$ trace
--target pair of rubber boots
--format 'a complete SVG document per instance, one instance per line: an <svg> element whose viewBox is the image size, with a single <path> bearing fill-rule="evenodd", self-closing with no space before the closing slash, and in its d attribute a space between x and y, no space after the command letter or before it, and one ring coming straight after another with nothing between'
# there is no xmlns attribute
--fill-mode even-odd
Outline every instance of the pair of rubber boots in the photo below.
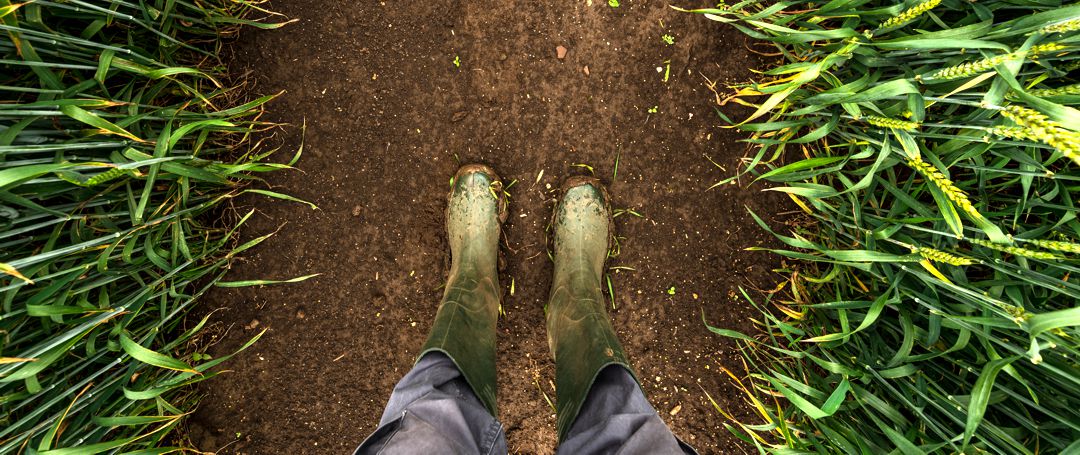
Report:
<svg viewBox="0 0 1080 455"><path fill-rule="evenodd" d="M554 273L546 315L548 339L556 363L557 427L560 441L566 435L599 372L608 366L619 365L632 372L612 327L605 308L601 284L611 236L611 213L605 189L596 178L574 177L564 182L553 220L553 241ZM501 223L506 217L506 201L499 178L490 167L475 164L462 167L452 181L447 213L447 225L452 261L443 299L421 357L428 352L443 352L451 358L481 401L495 417L496 413L496 330L501 294L498 282L498 253Z"/></svg>

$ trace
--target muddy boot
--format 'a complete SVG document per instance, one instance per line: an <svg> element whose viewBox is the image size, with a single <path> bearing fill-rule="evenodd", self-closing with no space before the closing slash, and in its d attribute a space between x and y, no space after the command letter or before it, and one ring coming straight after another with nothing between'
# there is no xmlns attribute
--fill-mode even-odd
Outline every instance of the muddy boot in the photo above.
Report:
<svg viewBox="0 0 1080 455"><path fill-rule="evenodd" d="M633 374L610 322L602 292L601 284L611 236L611 213L606 192L597 179L586 177L572 177L564 183L561 197L553 218L554 238L553 246L554 262L553 280L546 312L548 339L556 363L557 427L560 442L566 436L598 374L607 366L618 365L625 368Z"/></svg>
<svg viewBox="0 0 1080 455"><path fill-rule="evenodd" d="M459 169L452 184L447 211L447 229L452 261L443 297L427 341L420 356L432 352L441 352L450 357L480 400L492 415L496 416L496 326L500 303L500 292L497 269L500 226L506 215L506 200L502 196L502 183L492 169L482 165L467 165Z"/></svg>

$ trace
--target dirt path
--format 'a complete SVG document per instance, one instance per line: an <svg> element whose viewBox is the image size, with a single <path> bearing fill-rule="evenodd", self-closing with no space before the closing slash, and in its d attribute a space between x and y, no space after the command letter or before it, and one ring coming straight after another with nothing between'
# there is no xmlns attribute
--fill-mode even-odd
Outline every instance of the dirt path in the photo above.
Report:
<svg viewBox="0 0 1080 455"><path fill-rule="evenodd" d="M276 236L243 256L228 279L287 278L316 272L323 275L300 284L214 291L206 298L223 339L211 352L224 354L263 328L270 329L261 341L230 364L234 371L207 383L203 404L187 430L193 442L204 450L225 453L348 453L373 429L395 382L408 370L424 338L440 296L448 259L442 219L449 179L460 163L478 161L491 165L508 181L516 179L506 237L507 266L502 277L505 316L499 324L500 411L512 453L551 453L555 444L554 415L544 396L554 401L553 370L542 320L552 266L545 252L545 227L550 215L552 190L562 178L589 165L609 184L615 205L638 212L616 218L622 251L613 264L634 269L614 273L614 322L650 400L679 435L706 453L746 452L722 427L723 417L711 407L702 390L740 416L750 415L720 372L720 365L741 371L734 344L706 331L701 313L714 325L748 331L753 310L736 296L738 286L772 288L775 258L742 249L769 241L746 214L745 205L764 215L778 210L784 201L772 195L734 185L705 189L731 171L747 149L736 133L720 128L704 78L725 81L749 78L747 42L738 33L696 16L676 12L661 1L626 0L616 9L601 0L577 0L552 7L535 2L276 0L271 7L300 21L282 30L250 32L235 47L235 68L255 73L263 93L288 90L271 108L270 120L308 125L301 170L270 176L274 188L317 203L317 212L293 203L258 201L260 212L243 231L248 238L284 226ZM299 143L295 128L287 133L286 144ZM730 171L716 170L705 154ZM563 59L557 57L558 45L568 49Z"/></svg>

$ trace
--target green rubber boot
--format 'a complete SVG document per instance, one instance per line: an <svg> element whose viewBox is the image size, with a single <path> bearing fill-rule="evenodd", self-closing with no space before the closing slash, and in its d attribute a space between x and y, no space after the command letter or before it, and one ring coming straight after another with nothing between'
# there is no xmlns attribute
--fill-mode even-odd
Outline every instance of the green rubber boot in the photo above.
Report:
<svg viewBox="0 0 1080 455"><path fill-rule="evenodd" d="M480 400L493 416L497 416L496 401L496 325L500 303L497 265L501 222L506 218L506 203L498 176L487 166L473 164L461 167L455 176L449 198L447 213L447 229L452 261L443 297L427 341L420 356L432 352L441 352L450 357Z"/></svg>
<svg viewBox="0 0 1080 455"><path fill-rule="evenodd" d="M556 208L553 221L554 231L554 274L546 314L549 343L556 364L557 426L559 440L562 441L577 415L596 377L603 368L612 365L620 365L633 374L610 322L602 292L601 284L611 236L611 213L606 191L597 179L589 177L572 177L564 183L560 202Z"/></svg>

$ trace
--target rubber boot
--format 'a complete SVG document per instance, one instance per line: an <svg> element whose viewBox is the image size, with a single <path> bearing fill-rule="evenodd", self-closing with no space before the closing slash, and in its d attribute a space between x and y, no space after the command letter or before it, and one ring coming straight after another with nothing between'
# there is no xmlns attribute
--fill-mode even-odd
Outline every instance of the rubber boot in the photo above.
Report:
<svg viewBox="0 0 1080 455"><path fill-rule="evenodd" d="M500 288L498 282L498 252L501 223L506 217L506 203L498 176L488 167L476 164L463 166L457 173L451 185L447 213L447 230L452 262L443 297L431 330L420 357L431 352L443 352L454 362L476 395L492 415L496 417L496 325L500 304Z"/></svg>
<svg viewBox="0 0 1080 455"><path fill-rule="evenodd" d="M556 208L553 221L554 233L553 251L554 257L554 274L546 314L549 343L556 364L557 426L559 440L562 441L575 419L595 379L602 369L612 365L621 366L633 374L611 324L606 308L601 286L611 235L612 219L606 191L597 179L589 177L572 177L563 184L561 201Z"/></svg>

